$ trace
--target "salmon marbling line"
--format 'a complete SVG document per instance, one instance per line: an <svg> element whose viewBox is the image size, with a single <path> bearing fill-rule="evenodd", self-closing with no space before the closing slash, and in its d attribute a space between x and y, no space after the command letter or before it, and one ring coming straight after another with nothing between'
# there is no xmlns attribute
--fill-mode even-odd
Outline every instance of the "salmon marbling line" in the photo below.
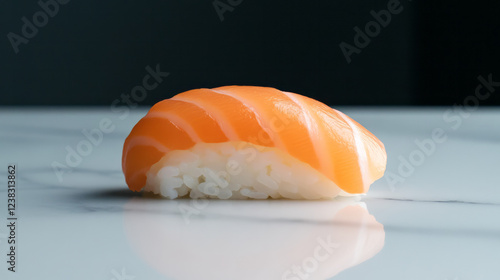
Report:
<svg viewBox="0 0 500 280"><path fill-rule="evenodd" d="M217 90L211 89L211 91L220 94L233 98L239 101L242 105L246 107L253 112L259 125L262 129L264 131L270 136L270 140L272 141L275 146L281 148L281 149L285 149L285 147L282 140L280 136L275 134L271 135L269 133L269 131L274 132L271 127L268 126L263 124L263 116L261 116L265 113L259 111L258 107L253 104L253 102L241 96L236 97L229 94L226 91L222 90ZM248 103L252 104L252 106L249 106Z"/></svg>
<svg viewBox="0 0 500 280"><path fill-rule="evenodd" d="M171 100L177 100L192 104L202 109L203 110L210 116L214 119L219 126L226 137L230 140L234 141L239 138L237 132L231 127L223 121L221 121L225 119L223 115L218 112L218 110L212 107L212 110L208 110L207 108L196 101L182 98L182 97L175 96L171 98L173 99Z"/></svg>
<svg viewBox="0 0 500 280"><path fill-rule="evenodd" d="M299 97L293 96L296 94L287 92L283 92L283 94L300 107L302 111L302 116L304 117L308 130L309 137L312 143L318 143L315 145L313 145L316 156L319 160L319 164L320 170L329 171L332 166L332 160L328 157L320 157L321 153L325 150L326 145L323 138L319 137L320 129L316 122L313 121L313 117L307 108L310 108L308 104L305 104Z"/></svg>
<svg viewBox="0 0 500 280"><path fill-rule="evenodd" d="M200 142L202 141L198 133L192 126L189 122L179 115L166 112L153 112L148 115L151 117L156 117L165 119L169 120L175 125L186 132L193 142Z"/></svg>
<svg viewBox="0 0 500 280"><path fill-rule="evenodd" d="M358 157L358 161L360 170L362 177L361 177L364 191L368 190L367 189L367 184L369 184L368 178L366 177L368 172L367 167L368 162L365 147L362 139L356 125L343 113L335 109L334 109L346 122L350 126L352 130L355 143L356 151Z"/></svg>

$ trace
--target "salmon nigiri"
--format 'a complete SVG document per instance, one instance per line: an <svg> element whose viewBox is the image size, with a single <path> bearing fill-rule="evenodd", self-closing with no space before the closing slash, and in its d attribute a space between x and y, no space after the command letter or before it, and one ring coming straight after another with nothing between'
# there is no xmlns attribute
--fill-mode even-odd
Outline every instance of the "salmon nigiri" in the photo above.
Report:
<svg viewBox="0 0 500 280"><path fill-rule="evenodd" d="M387 158L384 146L381 141L358 123L341 112L313 99L297 94L266 87L246 86L227 86L211 89L196 89L184 92L155 104L145 116L137 123L125 141L123 151L122 166L126 181L131 190L152 192L172 199L180 197L200 198L241 199L251 198L260 199L272 198L313 199L330 198L341 195L366 193L373 182L383 176Z"/></svg>

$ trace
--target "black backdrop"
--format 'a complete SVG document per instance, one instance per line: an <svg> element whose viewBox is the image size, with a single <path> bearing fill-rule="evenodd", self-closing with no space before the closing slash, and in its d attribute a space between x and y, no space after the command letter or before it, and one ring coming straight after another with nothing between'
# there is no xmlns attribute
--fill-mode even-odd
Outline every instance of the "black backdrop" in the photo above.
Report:
<svg viewBox="0 0 500 280"><path fill-rule="evenodd" d="M494 81L500 81L499 63L500 1L478 2L400 0L369 1L353 0L316 1L206 0L195 1L147 0L72 1L41 0L40 3L57 3L58 8L49 5L50 14L44 19L42 6L36 1L5 0L0 3L1 21L0 48L1 52L0 105L109 105L122 94L141 84L148 65L170 73L157 88L149 92L141 104L148 105L188 89L236 84L269 86L310 96L332 105L449 105L463 102L467 96L473 95L480 75L486 78L491 74ZM367 45L355 49L355 26L364 31L367 24L371 26L372 37ZM37 32L23 35L23 16L32 24L38 23ZM497 92L480 102L484 105L500 104L500 86ZM339 45L343 42L352 46L349 64ZM377 31L372 10L388 23ZM382 10L388 10L388 5L399 12L391 14L390 23Z"/></svg>

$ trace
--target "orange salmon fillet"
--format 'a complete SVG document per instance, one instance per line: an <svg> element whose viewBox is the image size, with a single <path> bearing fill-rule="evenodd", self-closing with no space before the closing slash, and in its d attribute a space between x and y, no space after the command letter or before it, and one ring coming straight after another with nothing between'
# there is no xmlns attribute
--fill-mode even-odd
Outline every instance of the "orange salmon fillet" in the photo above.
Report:
<svg viewBox="0 0 500 280"><path fill-rule="evenodd" d="M212 89L196 89L184 92L155 104L143 119L137 123L125 141L123 151L122 166L126 181L131 190L139 191L145 186L147 170L170 151L189 149L197 143L221 143L231 141L242 141L262 146L278 148L312 167L326 176L345 192L353 194L365 193L373 182L382 177L385 171L387 156L383 143L361 125L344 114L316 100L298 94L281 91L273 88L250 86L225 86Z"/></svg>

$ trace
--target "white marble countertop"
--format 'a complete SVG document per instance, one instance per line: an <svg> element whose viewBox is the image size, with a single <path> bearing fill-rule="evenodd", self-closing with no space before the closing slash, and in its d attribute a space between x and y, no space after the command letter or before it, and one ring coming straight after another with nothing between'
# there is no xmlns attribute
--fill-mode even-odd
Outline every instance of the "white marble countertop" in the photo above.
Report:
<svg viewBox="0 0 500 280"><path fill-rule="evenodd" d="M0 259L6 260L10 249L7 204L7 164L16 164L16 273L8 271L9 264L4 260L0 266L0 279L137 279L336 279L405 279L432 280L499 279L500 269L500 108L488 108L467 112L442 108L428 109L398 108L340 108L346 113L365 126L385 143L388 154L387 175L372 186L368 194L357 199L345 199L330 201L174 201L146 198L128 191L121 170L121 150L124 139L133 126L145 113L147 109L135 109L125 116L108 108L0 108L0 219ZM82 130L98 129L101 122L111 130L103 134L103 139L90 146L82 144L87 139ZM85 154L81 158L68 156L69 151L78 149ZM58 172L54 172L53 165L60 167Z"/></svg>

